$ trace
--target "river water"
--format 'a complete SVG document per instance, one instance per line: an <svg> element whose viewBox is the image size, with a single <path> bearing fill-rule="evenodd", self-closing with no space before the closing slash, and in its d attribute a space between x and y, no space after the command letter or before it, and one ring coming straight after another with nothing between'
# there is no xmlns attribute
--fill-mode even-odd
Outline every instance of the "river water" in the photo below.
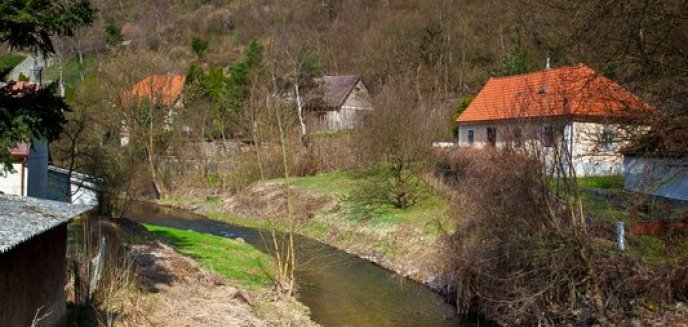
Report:
<svg viewBox="0 0 688 327"><path fill-rule="evenodd" d="M474 326L454 314L454 307L444 302L443 298L423 285L395 274L360 258L314 240L299 236L298 243L298 268L296 272L299 300L311 309L311 318L323 326ZM145 203L136 203L128 210L127 217L138 222L182 229L232 238L240 237L262 251L266 251L266 243L260 230L241 227L211 220L199 215Z"/></svg>

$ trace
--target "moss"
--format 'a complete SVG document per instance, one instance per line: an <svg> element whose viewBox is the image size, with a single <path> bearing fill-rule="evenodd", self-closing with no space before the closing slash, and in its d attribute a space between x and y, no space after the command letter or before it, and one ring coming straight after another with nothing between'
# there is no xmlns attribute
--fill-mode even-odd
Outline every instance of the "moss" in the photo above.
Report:
<svg viewBox="0 0 688 327"><path fill-rule="evenodd" d="M267 289L272 286L273 276L271 257L259 251L249 244L237 242L227 238L190 231L152 225L145 225L148 230L158 236L165 238L175 250L198 261L203 267L216 272L229 280L237 283L242 286L252 290Z"/></svg>
<svg viewBox="0 0 688 327"><path fill-rule="evenodd" d="M8 54L0 55L0 75L4 75L8 73L16 66L26 59L26 57L22 55L16 54L12 54Z"/></svg>

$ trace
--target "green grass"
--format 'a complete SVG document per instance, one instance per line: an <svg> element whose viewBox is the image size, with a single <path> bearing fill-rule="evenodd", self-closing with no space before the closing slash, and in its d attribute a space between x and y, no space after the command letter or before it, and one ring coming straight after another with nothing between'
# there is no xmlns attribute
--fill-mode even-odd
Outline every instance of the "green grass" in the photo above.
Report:
<svg viewBox="0 0 688 327"><path fill-rule="evenodd" d="M622 221L630 224L630 220L628 210L616 206L603 197L587 193L582 193L581 195L583 203L585 209L594 216L608 222L614 223Z"/></svg>
<svg viewBox="0 0 688 327"><path fill-rule="evenodd" d="M582 177L577 179L577 182L580 187L594 188L605 189L622 189L624 184L624 176L600 176Z"/></svg>
<svg viewBox="0 0 688 327"><path fill-rule="evenodd" d="M206 215L211 219L228 223L242 226L252 228L262 229L266 229L270 227L270 226L266 220L258 218L242 217L230 214L212 210L207 212Z"/></svg>
<svg viewBox="0 0 688 327"><path fill-rule="evenodd" d="M78 59L74 54L64 59L62 63L63 68L62 77L69 87L72 87L81 81L81 77L79 73L79 68ZM53 65L45 69L43 73L43 81L55 81L60 79L60 66L56 59ZM85 76L89 75L95 67L97 62L97 57L90 55L84 55L83 70Z"/></svg>
<svg viewBox="0 0 688 327"><path fill-rule="evenodd" d="M0 74L4 75L10 72L13 68L26 59L26 56L11 53L9 54L0 55Z"/></svg>
<svg viewBox="0 0 688 327"><path fill-rule="evenodd" d="M249 244L236 242L227 238L189 231L146 224L145 227L151 232L167 240L171 246L179 252L196 260L205 268L212 270L248 289L253 290L267 289L272 286L272 273L271 257L259 251Z"/></svg>
<svg viewBox="0 0 688 327"><path fill-rule="evenodd" d="M439 221L445 222L446 212L448 208L448 201L434 192L424 183L420 181L420 195L416 202L410 207L403 209L396 207L392 202L374 194L380 190L372 190L376 184L385 183L382 169L351 172L339 171L294 179L292 185L296 188L306 189L316 193L334 196L341 200L347 211L347 219L351 222L363 223L373 228L387 225L406 226L416 227L435 236L438 228L427 228ZM320 226L312 229L321 231L324 227Z"/></svg>

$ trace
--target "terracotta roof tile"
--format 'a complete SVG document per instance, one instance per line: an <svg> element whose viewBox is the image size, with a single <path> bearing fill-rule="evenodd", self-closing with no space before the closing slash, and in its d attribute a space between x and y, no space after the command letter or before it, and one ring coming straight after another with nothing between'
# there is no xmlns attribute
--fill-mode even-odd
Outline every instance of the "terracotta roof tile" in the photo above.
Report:
<svg viewBox="0 0 688 327"><path fill-rule="evenodd" d="M484 121L572 115L582 117L630 117L656 110L653 107L639 99L616 83L582 64L576 66L565 67L520 75L490 79L466 110L458 117L457 122Z"/></svg>
<svg viewBox="0 0 688 327"><path fill-rule="evenodd" d="M173 105L181 96L185 80L185 76L180 74L175 74L171 75L152 75L145 78L134 85L128 94L132 94L142 98L152 99L150 100L161 105L168 106Z"/></svg>

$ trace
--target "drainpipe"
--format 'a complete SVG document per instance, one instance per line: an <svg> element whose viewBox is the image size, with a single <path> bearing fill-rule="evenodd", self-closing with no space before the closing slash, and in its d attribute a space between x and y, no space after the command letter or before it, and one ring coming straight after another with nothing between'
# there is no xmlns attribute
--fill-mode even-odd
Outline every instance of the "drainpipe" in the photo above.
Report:
<svg viewBox="0 0 688 327"><path fill-rule="evenodd" d="M460 130L461 132L460 125L457 125L457 145L460 145L461 141L461 135Z"/></svg>
<svg viewBox="0 0 688 327"><path fill-rule="evenodd" d="M27 159L28 158L24 157L21 163L20 182L20 196L26 196L25 191L25 168Z"/></svg>

